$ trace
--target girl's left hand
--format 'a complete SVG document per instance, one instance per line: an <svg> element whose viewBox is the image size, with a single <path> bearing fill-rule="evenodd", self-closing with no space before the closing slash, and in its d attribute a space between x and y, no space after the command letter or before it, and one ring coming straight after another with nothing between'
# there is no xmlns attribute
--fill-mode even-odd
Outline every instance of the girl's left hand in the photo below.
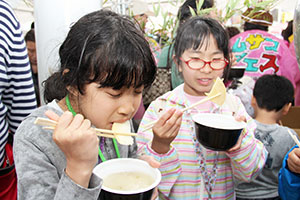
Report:
<svg viewBox="0 0 300 200"><path fill-rule="evenodd" d="M159 168L160 166L160 162L156 161L154 157L153 156L143 155L138 158L145 161L152 167L155 168Z"/></svg>
<svg viewBox="0 0 300 200"><path fill-rule="evenodd" d="M240 149L242 142L243 136L241 133L240 135L237 142L233 147L226 151L229 153L237 150ZM239 116L234 118L238 121L242 121L247 122L246 118L244 117L246 116Z"/></svg>

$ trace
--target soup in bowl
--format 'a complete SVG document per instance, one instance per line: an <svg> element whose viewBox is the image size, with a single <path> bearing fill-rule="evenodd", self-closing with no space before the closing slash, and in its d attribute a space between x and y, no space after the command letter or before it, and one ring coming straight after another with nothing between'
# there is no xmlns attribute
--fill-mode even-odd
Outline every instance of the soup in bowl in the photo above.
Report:
<svg viewBox="0 0 300 200"><path fill-rule="evenodd" d="M155 187L159 184L161 179L161 175L159 170L151 167L148 163L142 160L131 158L120 158L116 159L112 159L104 162L100 164L95 167L93 172L103 180L102 188L100 194L100 199L103 200L150 200L152 196Z"/></svg>
<svg viewBox="0 0 300 200"><path fill-rule="evenodd" d="M200 113L191 117L195 123L196 135L197 140L205 147L212 150L219 151L224 151L228 150L234 146L238 140L240 134L247 124L245 122L237 121L233 116L229 115L210 113Z"/></svg>

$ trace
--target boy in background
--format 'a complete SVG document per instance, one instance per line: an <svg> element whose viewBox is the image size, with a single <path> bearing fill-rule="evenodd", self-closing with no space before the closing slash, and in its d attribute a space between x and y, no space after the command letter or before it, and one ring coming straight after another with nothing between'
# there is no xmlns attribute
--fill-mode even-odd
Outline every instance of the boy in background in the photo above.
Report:
<svg viewBox="0 0 300 200"><path fill-rule="evenodd" d="M275 75L263 75L255 82L251 104L254 109L255 121L257 125L257 128L255 132L255 137L261 141L265 146L268 152L269 152L267 160L261 174L255 179L249 183L237 181L235 182L236 186L236 190L237 200L254 199L266 199L275 200L280 199L278 192L278 174L286 153L294 146L294 140L289 136L288 129L294 134L297 135L293 130L278 124L282 116L287 114L292 104L294 96L294 88L291 82L286 77Z"/></svg>

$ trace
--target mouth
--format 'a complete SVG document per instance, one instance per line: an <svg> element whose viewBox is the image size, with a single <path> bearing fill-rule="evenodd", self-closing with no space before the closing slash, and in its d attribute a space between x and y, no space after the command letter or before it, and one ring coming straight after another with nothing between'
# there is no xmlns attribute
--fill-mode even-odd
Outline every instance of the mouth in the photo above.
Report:
<svg viewBox="0 0 300 200"><path fill-rule="evenodd" d="M197 81L200 85L207 86L211 84L213 80L212 78L201 78L197 79Z"/></svg>
<svg viewBox="0 0 300 200"><path fill-rule="evenodd" d="M123 119L117 120L113 122L111 122L111 124L116 123L120 123L120 124L124 123L130 119L125 118L127 119Z"/></svg>

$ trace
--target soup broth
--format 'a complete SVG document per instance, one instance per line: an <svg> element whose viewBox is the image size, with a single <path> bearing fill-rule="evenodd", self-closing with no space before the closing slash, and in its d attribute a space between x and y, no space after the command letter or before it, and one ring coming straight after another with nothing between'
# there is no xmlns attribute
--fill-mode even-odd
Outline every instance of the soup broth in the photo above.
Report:
<svg viewBox="0 0 300 200"><path fill-rule="evenodd" d="M104 176L103 184L105 187L110 188L116 190L127 191L138 190L149 187L150 185L154 183L154 178L150 176L147 174L140 172L119 172L117 173L111 174L105 177Z"/></svg>

